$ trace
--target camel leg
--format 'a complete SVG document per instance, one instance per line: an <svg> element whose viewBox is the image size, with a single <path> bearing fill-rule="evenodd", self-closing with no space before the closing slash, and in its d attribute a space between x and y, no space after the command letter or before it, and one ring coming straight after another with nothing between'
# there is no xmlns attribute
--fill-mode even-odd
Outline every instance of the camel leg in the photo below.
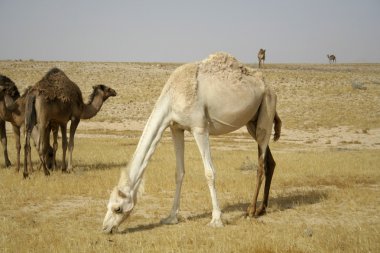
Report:
<svg viewBox="0 0 380 253"><path fill-rule="evenodd" d="M24 151L25 160L24 158L24 168L26 164L28 166L30 166L30 171L33 172L33 165L31 155L31 147L29 142L28 146L25 144L26 147L30 147L29 148L26 153L26 151ZM39 171L41 168L41 164L38 169ZM30 142L30 137L28 137L28 141ZM38 147L37 145L36 147Z"/></svg>
<svg viewBox="0 0 380 253"><path fill-rule="evenodd" d="M271 180L273 174L274 168L272 161L274 162L273 158L270 152L271 151L267 152L270 138L272 132L272 128L276 112L276 96L272 94L268 90L263 99L262 103L260 107L258 116L257 123L251 122L247 125L248 131L257 142L258 144L258 166L256 180L256 185L251 205L247 208L247 215L251 216L257 216L261 215L265 212L265 208L267 203L262 203L262 208L256 209L257 201L262 182L264 176L266 177L267 199L269 196L269 192ZM265 162L266 163L271 166L265 166ZM270 158L265 157L268 155ZM263 199L267 202L268 200ZM252 129L254 127L257 129Z"/></svg>
<svg viewBox="0 0 380 253"><path fill-rule="evenodd" d="M62 172L67 172L66 162L66 158L67 144L67 128L66 124L62 124L61 126L60 124L61 129L62 141Z"/></svg>
<svg viewBox="0 0 380 253"><path fill-rule="evenodd" d="M20 136L20 128L16 126L13 126L13 130L15 135L16 146L17 158L17 164L16 171L19 172L20 166L20 153L21 149Z"/></svg>
<svg viewBox="0 0 380 253"><path fill-rule="evenodd" d="M30 156L31 151L30 140L31 133L27 128L26 130L25 138L24 151L24 166L23 177L26 178L27 178L29 173L28 172L28 164L31 165L31 160L29 164L28 159L31 155Z"/></svg>
<svg viewBox="0 0 380 253"><path fill-rule="evenodd" d="M265 214L269 199L269 194L271 183L272 178L276 164L271 153L269 146L268 146L266 150L265 159L264 169L265 171L265 179L264 194L263 201L261 205L257 211L256 209L256 214L254 215L259 216Z"/></svg>
<svg viewBox="0 0 380 253"><path fill-rule="evenodd" d="M223 225L221 218L221 211L218 203L216 190L215 185L215 171L212 163L210 150L209 143L209 135L207 130L203 128L193 128L192 132L197 144L202 157L203 162L205 171L205 174L209 188L211 196L213 209L212 214L212 219L209 225L213 227L222 227Z"/></svg>
<svg viewBox="0 0 380 253"><path fill-rule="evenodd" d="M3 147L4 155L5 167L10 167L11 165L11 163L8 156L7 147L6 127L4 120L0 120L0 132L1 142Z"/></svg>
<svg viewBox="0 0 380 253"><path fill-rule="evenodd" d="M52 125L53 137L53 165L52 169L55 170L57 166L56 161L56 154L58 147L58 132L59 128L58 125L54 125L53 127Z"/></svg>
<svg viewBox="0 0 380 253"><path fill-rule="evenodd" d="M74 138L77 127L80 121L80 119L73 119L75 120L71 120L70 131L70 136L68 148L69 148L69 155L68 170L71 171L72 169L72 155L74 147Z"/></svg>
<svg viewBox="0 0 380 253"><path fill-rule="evenodd" d="M38 150L40 159L44 172L45 175L49 177L50 173L47 168L45 161L45 155L47 151L48 145L49 145L46 140L48 138L45 136L51 132L48 132L49 128L47 123L46 125L46 122L41 120L39 124L39 128L40 136L38 144ZM30 140L28 140L29 153L31 151L30 148ZM25 173L24 176L25 178Z"/></svg>
<svg viewBox="0 0 380 253"><path fill-rule="evenodd" d="M184 169L184 130L181 129L171 128L172 137L176 156L176 190L175 194L172 208L171 212L167 218L161 220L161 224L177 224L178 222L177 213L178 215L180 204L180 197L182 184L185 172Z"/></svg>
<svg viewBox="0 0 380 253"><path fill-rule="evenodd" d="M257 200L261 186L264 174L264 164L265 152L263 152L263 148L258 145L258 166L256 178L256 185L252 202L250 206L248 207L247 211L247 215L251 217L253 217L254 216L256 212L256 208Z"/></svg>

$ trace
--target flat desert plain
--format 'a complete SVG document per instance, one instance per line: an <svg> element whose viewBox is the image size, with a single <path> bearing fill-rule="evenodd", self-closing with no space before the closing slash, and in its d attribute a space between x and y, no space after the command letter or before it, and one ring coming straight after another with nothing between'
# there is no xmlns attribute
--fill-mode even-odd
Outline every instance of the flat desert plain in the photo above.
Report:
<svg viewBox="0 0 380 253"><path fill-rule="evenodd" d="M15 142L11 125L7 124L8 150L13 167L4 169L4 158L0 157L0 252L276 252L380 252L380 64L269 64L262 70L266 83L274 89L279 97L277 109L283 123L282 136L278 142L270 144L277 165L272 183L269 206L266 215L258 218L245 218L244 214L253 196L257 163L257 146L244 128L228 135L211 138L212 157L217 171L216 185L225 226L217 230L206 225L211 219L211 202L200 155L190 133L186 135L185 159L186 173L182 190L180 221L177 225L161 225L159 220L169 215L175 190L175 159L169 131L166 131L149 164L144 177L144 189L130 218L121 226L118 234L106 235L101 233L102 223L111 189L117 184L121 169L125 168L135 149L145 123L168 77L179 64L165 63L60 62L18 61L0 61L0 73L11 78L22 92L27 86L35 84L52 67L59 67L80 87L86 102L94 84L105 84L115 89L118 95L107 100L98 115L90 120L81 120L75 140L74 172L63 175L58 169L46 178L41 170L34 171L30 179L24 180L21 172L15 172L16 157ZM57 164L60 168L62 151L59 147ZM33 162L38 165L38 156L33 148Z"/></svg>

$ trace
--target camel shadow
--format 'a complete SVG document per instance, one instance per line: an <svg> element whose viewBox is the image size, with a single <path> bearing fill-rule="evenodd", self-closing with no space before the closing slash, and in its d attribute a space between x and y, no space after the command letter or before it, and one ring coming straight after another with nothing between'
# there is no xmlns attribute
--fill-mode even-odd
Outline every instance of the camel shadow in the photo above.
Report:
<svg viewBox="0 0 380 253"><path fill-rule="evenodd" d="M81 171L102 170L108 170L113 167L124 167L129 163L127 162L109 162L105 163L79 163L74 165L75 167L76 168Z"/></svg>
<svg viewBox="0 0 380 253"><path fill-rule="evenodd" d="M98 163L80 163L82 162L75 163L74 161L73 168L73 172L86 172L96 170L102 171L103 170L109 170L110 168L119 167L124 167L129 163L127 162L118 162ZM60 171L62 168L62 161L57 161L57 166L54 171ZM39 164L36 165L40 166Z"/></svg>
<svg viewBox="0 0 380 253"><path fill-rule="evenodd" d="M154 229L166 225L159 222L158 223L154 223L139 225L135 227L127 228L123 230L118 232L120 234L126 234L138 232L149 231Z"/></svg>
<svg viewBox="0 0 380 253"><path fill-rule="evenodd" d="M326 198L329 193L325 190L310 190L302 192L298 191L293 193L287 194L282 194L270 199L269 208L267 215L269 215L291 209L307 205L310 205L322 202ZM227 225L231 223L240 218L245 217L246 211L250 204L248 201L244 203L239 203L227 205L222 209L222 213L226 215L238 212L239 214L235 218L231 219L225 219L224 221ZM130 233L148 231L166 225L159 222L158 223L154 223L139 225L135 227L125 229L118 233ZM212 217L212 211L206 212L189 216L185 218L179 218L180 222L183 222L185 220L190 221L194 221ZM258 201L258 206L261 205L261 201Z"/></svg>
<svg viewBox="0 0 380 253"><path fill-rule="evenodd" d="M289 194L282 194L276 197L269 199L269 208L273 208L272 209L271 213L273 213L306 205L310 205L318 203L322 201L326 198L328 194L326 190L310 190L306 192L296 192ZM245 203L241 203L230 205L225 206L222 211L226 213L238 211L244 211L244 213L250 204L249 201ZM258 206L261 205L262 201L258 201Z"/></svg>

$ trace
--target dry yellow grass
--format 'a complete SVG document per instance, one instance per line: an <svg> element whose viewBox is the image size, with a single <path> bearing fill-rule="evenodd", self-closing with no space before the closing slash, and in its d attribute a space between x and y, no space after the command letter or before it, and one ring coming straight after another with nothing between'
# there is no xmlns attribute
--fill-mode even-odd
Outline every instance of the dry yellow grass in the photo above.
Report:
<svg viewBox="0 0 380 253"><path fill-rule="evenodd" d="M37 171L26 181L12 170L0 168L0 252L229 252L380 252L379 234L380 226L380 172L378 167L380 163L379 139L380 65L268 65L264 71L267 80L276 90L279 96L279 112L284 124L284 135L280 142L271 144L277 164L273 181L268 214L258 219L246 219L242 216L252 197L254 184L257 152L256 145L244 131L212 139L212 154L217 171L217 188L226 226L220 229L206 227L211 218L211 203L198 150L191 137L186 138L186 173L182 194L180 224L162 227L158 221L169 213L175 188L174 180L175 166L173 148L167 132L148 166L145 178L145 191L131 217L121 228L123 234L105 235L100 232L110 190L118 181L120 169L127 164L136 146L140 134L139 129L147 117L166 79L176 64L32 62L0 62L0 73L7 75L22 87L35 83L50 67L57 66L63 69L82 89L86 97L93 84L104 83L118 90L118 97L108 100L97 117L93 119L94 125L84 122L79 125L74 154L74 174L63 174L58 171L46 178L41 171ZM9 151L11 161L15 161L14 136L9 132ZM362 90L352 88L352 81L363 82L368 89ZM37 157L34 150L33 159L37 164ZM320 141L318 136L323 134L324 141Z"/></svg>

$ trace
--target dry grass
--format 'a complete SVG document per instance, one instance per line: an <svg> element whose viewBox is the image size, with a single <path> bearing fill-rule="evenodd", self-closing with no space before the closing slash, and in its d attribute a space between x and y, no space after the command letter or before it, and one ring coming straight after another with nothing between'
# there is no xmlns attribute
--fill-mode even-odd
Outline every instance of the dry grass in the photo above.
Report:
<svg viewBox="0 0 380 253"><path fill-rule="evenodd" d="M380 252L379 234L380 226L380 174L379 127L380 65L268 65L264 71L267 81L277 90L279 97L279 112L284 124L284 137L271 145L277 165L273 181L268 214L258 219L244 219L243 214L253 194L257 153L255 144L244 131L212 139L212 154L217 171L217 189L226 227L214 230L205 225L211 220L211 203L198 150L191 137L186 137L186 173L183 189L179 225L161 226L158 221L170 212L174 190L174 155L168 132L164 137L150 163L145 176L145 192L139 200L134 213L121 229L123 233L109 236L101 233L101 225L110 191L117 182L120 169L127 164L136 146L140 134L138 130L148 116L165 80L176 65L172 64L104 63L32 62L0 62L0 73L7 75L22 87L35 83L50 67L57 66L66 71L69 77L80 85L86 97L94 83L105 83L118 90L118 96L107 101L99 115L90 123L80 124L74 152L74 173L64 174L58 171L46 178L41 171L34 172L31 179L23 180L21 173L16 174L14 170L0 169L0 252L183 252ZM13 134L9 133L9 151L11 161L15 161ZM352 79L365 84L367 89L352 89ZM33 152L33 160L37 163L37 156ZM3 157L0 162L3 167Z"/></svg>

